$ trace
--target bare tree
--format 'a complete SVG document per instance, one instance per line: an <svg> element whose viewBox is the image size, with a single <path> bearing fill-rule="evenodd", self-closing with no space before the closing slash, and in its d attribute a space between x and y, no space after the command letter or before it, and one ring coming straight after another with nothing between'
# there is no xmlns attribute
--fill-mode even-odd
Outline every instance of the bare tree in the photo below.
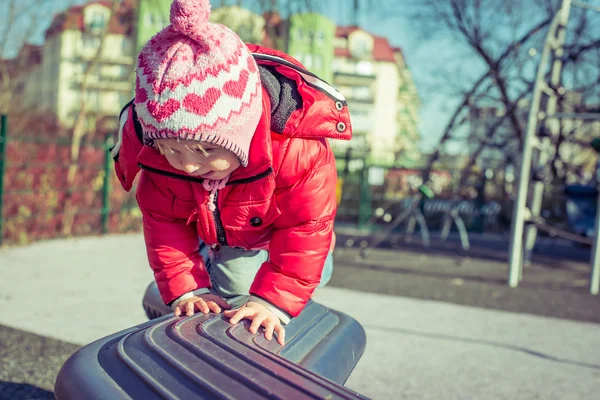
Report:
<svg viewBox="0 0 600 400"><path fill-rule="evenodd" d="M6 23L0 30L0 113L7 114L12 103L11 99L18 81L17 76L32 66L27 65L26 60L17 59L13 60L7 60L3 57L6 53L9 42L13 46L19 49L29 40L34 32L36 26L38 15L34 10L43 4L43 0L38 0L28 8L22 1L14 0L9 0L7 7ZM19 43L11 42L11 33L17 22L22 18L29 18L30 20L22 37L22 42Z"/></svg>
<svg viewBox="0 0 600 400"><path fill-rule="evenodd" d="M121 4L120 0L113 0L109 16L97 42L97 46L91 59L87 64L83 72L79 89L79 109L73 127L71 135L70 156L69 165L67 175L67 184L70 189L65 204L62 225L63 235L70 235L72 230L74 219L77 213L76 207L72 204L72 196L76 176L79 169L79 156L81 149L82 140L88 132L90 113L87 94L92 76L96 70L102 57L105 40L109 32L110 22Z"/></svg>
<svg viewBox="0 0 600 400"><path fill-rule="evenodd" d="M254 11L264 16L266 21L265 30L266 35L271 46L277 49L285 51L288 43L288 34L286 22L281 16L288 16L299 13L312 12L319 11L322 3L317 0L237 0L233 1L221 0L219 4L223 6L234 4Z"/></svg>
<svg viewBox="0 0 600 400"><path fill-rule="evenodd" d="M464 184L480 156L489 149L505 150L516 143L518 149L522 143L527 114L527 105L533 85L533 74L538 61L536 57L537 49L541 48L550 22L559 9L562 2L557 0L541 0L531 3L517 1L453 0L441 2L433 0L423 0L411 10L416 29L432 40L450 37L471 55L470 59L480 64L485 72L474 81L466 74L455 76L454 81L463 84L462 99L444 130L439 143L430 158L424 174L426 180L435 164L445 149L445 145L454 140L467 140L472 144L469 159L460 181ZM549 88L561 92L575 92L589 98L598 98L598 84L600 80L599 57L600 38L594 28L600 20L600 16L580 10L573 12L568 28L569 33L564 53L565 75L570 75L563 83L569 89ZM490 129L489 124L481 124L489 130L478 135L463 136L475 123L471 109L497 109L500 116ZM556 151L552 164L554 174L558 174L566 162L560 158L560 152ZM569 136L569 132L563 132L554 143L558 148ZM510 133L509 137L498 137L500 131ZM457 57L455 61L465 63ZM561 101L570 101L565 97ZM388 10L387 15L394 14Z"/></svg>

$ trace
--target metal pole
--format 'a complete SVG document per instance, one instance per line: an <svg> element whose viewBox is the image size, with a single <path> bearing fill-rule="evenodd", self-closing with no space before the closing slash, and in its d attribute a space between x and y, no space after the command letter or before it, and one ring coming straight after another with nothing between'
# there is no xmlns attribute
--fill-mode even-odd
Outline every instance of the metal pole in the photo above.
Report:
<svg viewBox="0 0 600 400"><path fill-rule="evenodd" d="M597 161L596 176L597 183L596 184L599 193L597 199L595 225L595 234L592 252L591 265L590 288L590 293L594 295L598 295L600 290L600 159ZM600 152L598 157L600 158Z"/></svg>
<svg viewBox="0 0 600 400"><path fill-rule="evenodd" d="M369 167L367 163L367 157L365 156L363 160L364 164L360 174L360 193L359 198L358 221L358 228L363 229L370 217L372 209L371 208L371 195L370 191L371 189L369 184L368 177Z"/></svg>
<svg viewBox="0 0 600 400"><path fill-rule="evenodd" d="M0 115L0 246L3 243L4 231L3 204L4 206L4 172L6 164L6 147L8 138L8 134L7 115L2 114L4 115Z"/></svg>
<svg viewBox="0 0 600 400"><path fill-rule="evenodd" d="M110 212L110 184L111 180L110 178L112 161L111 156L110 149L112 145L112 139L110 135L107 135L104 145L105 156L104 161L104 174L102 196L102 211L101 209L102 234L108 233L109 218Z"/></svg>
<svg viewBox="0 0 600 400"><path fill-rule="evenodd" d="M536 138L536 131L543 87L547 62L549 58L551 45L550 41L558 24L559 18L561 13L559 12L554 18L550 27L541 56L538 68L532 101L528 118L528 124L523 144L522 157L516 198L514 204L511 232L511 239L509 253L509 270L508 283L510 287L517 287L520 280L522 265L522 248L527 196L529 187L532 158L532 152Z"/></svg>
<svg viewBox="0 0 600 400"><path fill-rule="evenodd" d="M594 232L594 238L591 258L590 263L591 268L590 283L590 293L598 296L600 288L600 139L596 139L591 142L592 147L596 152L598 159L597 159L595 175L596 179L596 189L598 192L596 207L595 225Z"/></svg>
<svg viewBox="0 0 600 400"><path fill-rule="evenodd" d="M560 15L558 23L556 27L556 35L552 34L553 61L550 80L550 86L551 90L557 90L561 82L562 60L564 51L563 46L566 35L566 28L569 17L571 5L571 0L563 0L563 5L558 15ZM533 194L530 204L530 209L532 217L538 217L541 213L544 191L544 181L535 181L533 184ZM532 224L527 226L526 233L524 261L528 264L537 238L537 227ZM551 145L551 139L546 137L537 151L538 155L536 162L536 169L544 168L550 159L549 148ZM546 118L555 114L559 97L553 91L548 100L546 110ZM561 122L558 118L544 121L554 139L559 135Z"/></svg>

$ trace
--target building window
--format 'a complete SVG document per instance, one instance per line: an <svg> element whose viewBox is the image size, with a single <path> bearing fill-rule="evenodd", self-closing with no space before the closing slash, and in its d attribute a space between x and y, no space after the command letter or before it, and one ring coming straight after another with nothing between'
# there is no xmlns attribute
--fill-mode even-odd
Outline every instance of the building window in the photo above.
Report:
<svg viewBox="0 0 600 400"><path fill-rule="evenodd" d="M155 17L153 13L152 12L148 12L144 15L146 15L146 24L150 26L154 26L155 24Z"/></svg>
<svg viewBox="0 0 600 400"><path fill-rule="evenodd" d="M315 43L320 46L321 45L323 45L325 41L325 35L323 31L317 31L315 34Z"/></svg>
<svg viewBox="0 0 600 400"><path fill-rule="evenodd" d="M133 54L133 41L126 37L123 37L122 44L122 54L126 56L129 56Z"/></svg>
<svg viewBox="0 0 600 400"><path fill-rule="evenodd" d="M304 65L307 69L311 69L313 66L313 58L312 54L305 54L304 57Z"/></svg>
<svg viewBox="0 0 600 400"><path fill-rule="evenodd" d="M295 53L292 57L298 61L302 64L304 64L303 59L303 54L299 53Z"/></svg>
<svg viewBox="0 0 600 400"><path fill-rule="evenodd" d="M352 94L355 99L360 100L369 100L371 99L371 95L370 91L368 87L354 87L353 90Z"/></svg>
<svg viewBox="0 0 600 400"><path fill-rule="evenodd" d="M96 12L93 12L90 26L94 29L103 29L106 25L106 14L98 11L94 11Z"/></svg>
<svg viewBox="0 0 600 400"><path fill-rule="evenodd" d="M371 62L367 61L361 61L356 64L356 73L362 75L373 75L373 65Z"/></svg>
<svg viewBox="0 0 600 400"><path fill-rule="evenodd" d="M347 48L347 40L344 38L335 37L334 40L334 47L337 48L343 48L343 49Z"/></svg>
<svg viewBox="0 0 600 400"><path fill-rule="evenodd" d="M323 60L322 55L318 54L314 56L314 68L319 70L323 68Z"/></svg>
<svg viewBox="0 0 600 400"><path fill-rule="evenodd" d="M100 38L98 37L84 34L82 38L82 50L81 48L82 53L90 54L88 53L93 52L94 52L98 51L100 44Z"/></svg>
<svg viewBox="0 0 600 400"><path fill-rule="evenodd" d="M359 108L353 107L350 112L351 116L359 118L365 118L369 117L370 114L368 110L364 110Z"/></svg>

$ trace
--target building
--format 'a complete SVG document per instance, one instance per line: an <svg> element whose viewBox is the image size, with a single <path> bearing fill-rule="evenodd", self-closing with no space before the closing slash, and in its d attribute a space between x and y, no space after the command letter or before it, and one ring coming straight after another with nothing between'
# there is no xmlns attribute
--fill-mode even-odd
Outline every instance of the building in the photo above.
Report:
<svg viewBox="0 0 600 400"><path fill-rule="evenodd" d="M0 74L0 112L5 113L15 104L22 105L26 87L29 79L29 73L40 65L42 61L43 47L26 43L22 47L16 57L12 59L0 59L1 66L7 74Z"/></svg>
<svg viewBox="0 0 600 400"><path fill-rule="evenodd" d="M170 8L173 0L131 0L132 5L137 11L136 43L135 45L136 57L142 49L145 44L156 34L170 24Z"/></svg>
<svg viewBox="0 0 600 400"><path fill-rule="evenodd" d="M96 126L99 120L114 120L120 109L131 97L132 90L134 58L134 47L132 29L133 9L124 5L111 17L111 1L93 1L84 5L75 6L56 16L47 31L41 63L29 74L24 92L24 104L34 110L55 115L60 125L67 128L72 126L85 100L89 126ZM99 49L102 33L108 23L108 32L104 40L104 45L99 53ZM86 71L97 57L97 62L84 81ZM116 128L108 125L106 130Z"/></svg>
<svg viewBox="0 0 600 400"><path fill-rule="evenodd" d="M358 150L367 150L372 147L375 116L376 83L377 79L373 54L373 36L355 27L337 27L334 41L333 84L346 98L350 109L353 132L353 137L350 143L340 142L331 142L335 150L344 150L348 147Z"/></svg>
<svg viewBox="0 0 600 400"><path fill-rule="evenodd" d="M419 130L419 123L420 99L411 72L407 65L403 54L401 48L393 48L394 55L400 76L400 82L398 94L398 112L397 116L398 126L397 147L396 161L398 165L411 168L419 164L421 157L421 152L419 148L420 137Z"/></svg>
<svg viewBox="0 0 600 400"><path fill-rule="evenodd" d="M223 24L235 32L245 43L259 44L263 41L265 33L265 19L264 17L249 10L238 6L225 6L214 9L211 14L210 21L213 22Z"/></svg>
<svg viewBox="0 0 600 400"><path fill-rule="evenodd" d="M336 27L334 21L320 14L312 12L294 14L287 20L282 19L280 14L273 12L268 12L261 16L239 6L223 6L212 11L211 21L223 24L233 30L246 43L258 44L283 51L302 63L306 69L328 82L332 81L333 44Z"/></svg>
<svg viewBox="0 0 600 400"><path fill-rule="evenodd" d="M386 166L398 165L404 153L412 152L412 158L417 157L418 131L417 133L419 104L415 86L400 51L393 49L386 38L371 34L355 26L337 27L334 45L333 78L333 85L346 96L352 116L353 138L350 143L335 143L337 150L344 150L349 146L357 150L366 151L369 155L371 164Z"/></svg>
<svg viewBox="0 0 600 400"><path fill-rule="evenodd" d="M333 45L336 28L334 21L322 15L315 13L302 13L293 15L289 19L289 30L287 46L285 50L287 53L299 61L309 70L327 82L332 82L333 75L332 66L334 55Z"/></svg>

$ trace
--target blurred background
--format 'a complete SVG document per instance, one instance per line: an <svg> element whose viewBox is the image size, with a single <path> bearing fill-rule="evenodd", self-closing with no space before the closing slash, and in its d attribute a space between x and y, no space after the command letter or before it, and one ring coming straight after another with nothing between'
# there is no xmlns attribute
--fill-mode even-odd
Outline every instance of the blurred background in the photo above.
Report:
<svg viewBox="0 0 600 400"><path fill-rule="evenodd" d="M448 211L458 208L467 231L505 233L509 231L518 174L538 67L550 24L564 2L556 0L515 1L444 1L340 0L325 2L309 0L238 1L213 1L212 20L227 25L246 41L284 50L344 94L348 101L355 136L349 143L332 141L338 164L340 206L337 225L375 229L390 222L407 206L425 183L429 197L421 206L429 230L441 230ZM123 192L114 178L106 151L115 135L119 110L132 98L136 57L143 44L168 23L169 0L78 1L56 0L3 0L0 5L0 112L2 116L2 142L0 157L0 239L3 244L23 244L41 239L79 235L139 231L141 218L132 195ZM561 122L557 130L539 122L535 132L548 138L544 168L532 172L544 183L541 215L559 229L591 236L595 203L595 174L597 155L590 144L600 134L597 120L572 118ZM599 112L600 16L592 2L579 2L589 7L570 7L567 33L561 48L560 83L554 87L558 109L579 115ZM585 214L588 221L576 226L566 211L569 199L575 208L571 211ZM574 184L585 187L569 198L567 189Z"/></svg>
<svg viewBox="0 0 600 400"><path fill-rule="evenodd" d="M599 381L600 263L595 222L600 174L600 0L212 0L212 20L227 25L245 41L283 50L341 92L347 98L354 134L350 142L331 141L338 169L335 269L329 285L318 293L315 300L356 317L368 333L368 347L348 385L372 398L449 399L480 398L597 399ZM0 399L50 398L58 368L80 345L146 321L139 301L152 276L146 260L135 191L126 194L116 179L109 151L117 135L119 111L133 96L136 57L143 44L167 25L171 0L0 0L0 311Z"/></svg>

